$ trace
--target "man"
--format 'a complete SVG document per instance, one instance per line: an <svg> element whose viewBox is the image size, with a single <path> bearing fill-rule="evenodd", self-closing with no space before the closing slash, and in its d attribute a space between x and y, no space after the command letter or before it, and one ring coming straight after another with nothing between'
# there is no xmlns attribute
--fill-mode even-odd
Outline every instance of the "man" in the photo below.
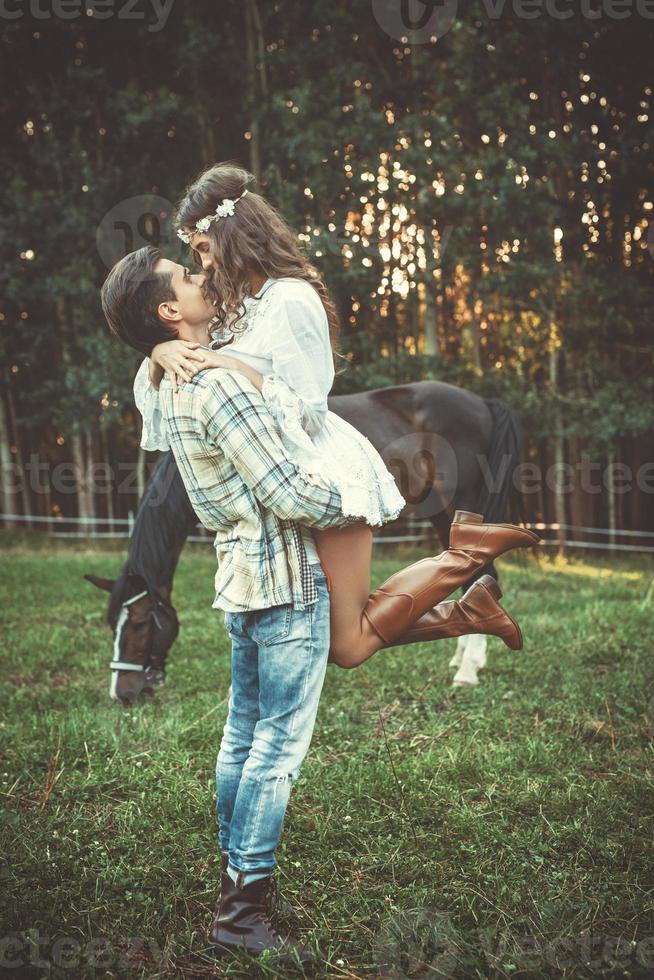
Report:
<svg viewBox="0 0 654 980"><path fill-rule="evenodd" d="M291 787L297 778L311 740L329 652L329 589L310 535L302 526L328 527L349 523L342 515L340 494L330 485L305 473L288 458L260 393L245 375L222 368L202 371L175 391L167 374L160 385L160 400L169 440L192 505L203 525L215 531L218 566L214 607L225 610L225 624L232 641L232 692L216 766L220 847L223 855L220 904L210 937L220 953L244 949L255 955L269 948L308 961L310 952L276 931L266 915L266 899ZM103 310L113 334L147 355L157 343L174 338L207 345L211 311L202 294L203 276L191 276L184 267L161 257L159 250L148 246L123 258L112 270L102 288Z"/></svg>

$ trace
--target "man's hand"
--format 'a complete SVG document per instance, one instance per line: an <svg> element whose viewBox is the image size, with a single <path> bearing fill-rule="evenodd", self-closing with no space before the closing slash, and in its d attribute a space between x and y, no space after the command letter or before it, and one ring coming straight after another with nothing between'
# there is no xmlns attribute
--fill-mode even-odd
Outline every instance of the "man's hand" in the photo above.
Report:
<svg viewBox="0 0 654 980"><path fill-rule="evenodd" d="M197 350L202 346L198 343L181 340L173 340L156 345L151 352L151 361L169 374L174 392L178 392L178 386L181 381L190 381L194 375L206 367L201 364L203 352Z"/></svg>

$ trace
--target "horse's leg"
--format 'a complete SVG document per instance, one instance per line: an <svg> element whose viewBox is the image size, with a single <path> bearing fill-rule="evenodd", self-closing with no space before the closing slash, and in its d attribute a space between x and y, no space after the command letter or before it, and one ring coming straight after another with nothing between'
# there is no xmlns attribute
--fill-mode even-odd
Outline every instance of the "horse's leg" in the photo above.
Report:
<svg viewBox="0 0 654 980"><path fill-rule="evenodd" d="M459 637L455 652L448 665L457 669L452 681L452 686L475 686L479 683L478 672L486 666L487 658L487 637L481 633ZM456 509L476 512L481 491L482 475L478 468L473 466L464 466L461 470L455 500ZM497 581L498 577L494 564L491 564L472 577L471 582L475 581L485 574L491 574Z"/></svg>
<svg viewBox="0 0 654 980"><path fill-rule="evenodd" d="M478 672L486 665L487 636L479 634L472 634L466 637L460 638L467 640L459 661L458 668L452 682L453 686L474 686L478 684ZM456 654L451 662L450 666L456 666L455 662ZM457 647L457 654L460 652Z"/></svg>
<svg viewBox="0 0 654 980"><path fill-rule="evenodd" d="M449 666L458 668L461 665L465 652L466 645L468 638L467 634L458 638L457 645L455 653L449 662Z"/></svg>
<svg viewBox="0 0 654 980"><path fill-rule="evenodd" d="M455 686L465 683L477 683L477 679L473 681L469 680L474 674L473 657L466 655L469 640L483 640L485 645L486 637L478 633L459 637L456 643L456 650L448 666L460 668L452 682ZM452 519L448 511L444 510L438 514L434 514L430 519L435 528L443 548L447 548L450 538L450 528L452 524ZM468 491L456 500L456 510L473 510L467 503L467 498L474 496L474 492ZM486 665L486 656L484 651L482 667ZM468 588L467 584L461 588L462 594ZM476 574L475 579L481 577Z"/></svg>
<svg viewBox="0 0 654 980"><path fill-rule="evenodd" d="M449 663L450 667L458 668L452 682L453 686L478 685L478 671L486 667L487 657L487 637L482 634L471 634L458 637L456 650ZM486 569L471 578L471 583L481 577L482 574L492 574L497 580L498 576L492 564ZM470 510L469 506L460 508Z"/></svg>

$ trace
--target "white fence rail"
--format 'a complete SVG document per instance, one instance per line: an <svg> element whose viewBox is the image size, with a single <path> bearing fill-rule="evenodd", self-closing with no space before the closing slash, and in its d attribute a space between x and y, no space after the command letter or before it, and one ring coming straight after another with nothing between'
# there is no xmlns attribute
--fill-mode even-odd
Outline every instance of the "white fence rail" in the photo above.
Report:
<svg viewBox="0 0 654 980"><path fill-rule="evenodd" d="M543 539L540 546L619 551L624 552L654 553L654 531L648 531L597 528L555 523L531 523L526 526L540 532L550 532L555 536ZM96 518L6 514L0 512L0 521L11 526L25 525L40 528L57 538L127 539L131 536L135 517L131 512L128 518ZM427 538L436 534L429 520L408 520L398 521L398 530L403 527L410 533L401 534L377 535L373 538L374 544L387 544L424 543ZM212 541L213 535L198 524L198 529L203 533L191 535L187 540L197 542ZM600 536L609 540L591 541L582 541L566 538L568 533ZM634 540L634 544L617 542L615 538L628 538Z"/></svg>

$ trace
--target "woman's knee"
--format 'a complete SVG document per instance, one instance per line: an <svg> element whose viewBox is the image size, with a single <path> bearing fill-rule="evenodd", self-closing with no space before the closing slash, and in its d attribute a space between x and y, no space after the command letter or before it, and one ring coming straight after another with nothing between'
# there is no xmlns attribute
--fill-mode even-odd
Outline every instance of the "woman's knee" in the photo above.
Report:
<svg viewBox="0 0 654 980"><path fill-rule="evenodd" d="M330 647L328 663L333 663L341 669L351 669L359 665L361 661L353 652L351 646L341 646L337 644Z"/></svg>

